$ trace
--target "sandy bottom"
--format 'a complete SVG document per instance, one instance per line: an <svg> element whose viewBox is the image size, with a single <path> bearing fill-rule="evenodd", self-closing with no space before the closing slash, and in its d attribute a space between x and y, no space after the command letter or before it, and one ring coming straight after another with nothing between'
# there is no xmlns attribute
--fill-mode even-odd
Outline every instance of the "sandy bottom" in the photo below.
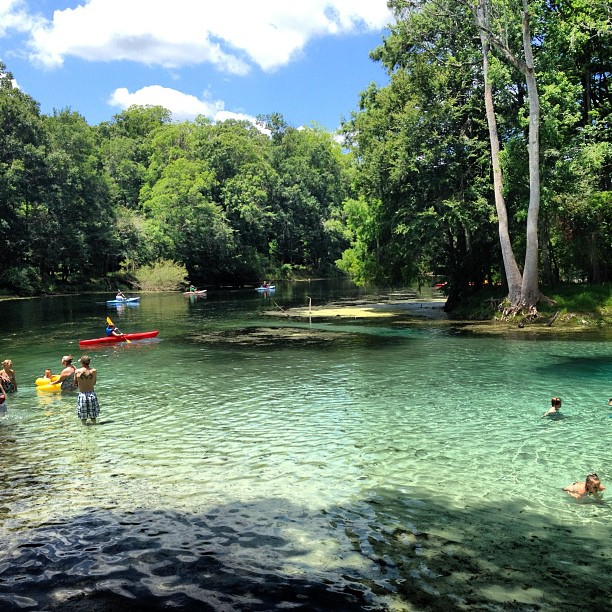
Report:
<svg viewBox="0 0 612 612"><path fill-rule="evenodd" d="M323 318L340 317L353 319L358 318L389 318L406 317L411 318L446 319L447 315L444 311L445 300L434 300L430 301L397 301L373 303L349 304L332 304L324 306L320 306L293 308L285 310L281 309L266 312L267 315L280 316L287 316L301 318Z"/></svg>

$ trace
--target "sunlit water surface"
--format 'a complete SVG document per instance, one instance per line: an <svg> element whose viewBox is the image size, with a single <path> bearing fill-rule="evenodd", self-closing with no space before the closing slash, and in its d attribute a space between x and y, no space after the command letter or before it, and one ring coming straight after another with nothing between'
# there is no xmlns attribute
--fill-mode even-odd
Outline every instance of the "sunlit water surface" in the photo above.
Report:
<svg viewBox="0 0 612 612"><path fill-rule="evenodd" d="M231 610L484 608L565 609L567 592L610 574L610 503L577 503L560 490L593 470L611 487L610 452L612 355L607 334L534 337L527 332L506 338L471 336L444 321L407 323L342 321L300 323L264 314L294 305L359 295L354 287L315 284L281 287L270 298L250 290L214 293L194 301L177 294L143 294L140 306L117 311L105 306L106 294L0 303L2 356L13 360L21 389L8 399L0 425L0 530L0 609L48 609L99 596L103 609L124 609L129 601L153 607ZM76 339L102 335L106 315L126 331L160 330L159 339L90 349L102 411L98 426L83 426L77 418L75 395L37 394L33 381L48 367L59 372L62 354L81 355ZM322 336L249 343L243 333L269 326L298 327ZM554 395L562 396L564 418L554 421L540 418ZM612 604L607 586L600 586L596 602Z"/></svg>

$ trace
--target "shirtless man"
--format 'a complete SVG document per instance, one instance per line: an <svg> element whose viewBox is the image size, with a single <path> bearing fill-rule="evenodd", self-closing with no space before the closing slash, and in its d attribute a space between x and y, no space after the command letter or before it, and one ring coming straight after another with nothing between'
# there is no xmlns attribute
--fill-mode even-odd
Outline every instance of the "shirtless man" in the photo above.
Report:
<svg viewBox="0 0 612 612"><path fill-rule="evenodd" d="M100 407L98 401L94 388L97 381L97 370L90 367L90 356L84 355L80 358L81 366L75 372L75 379L77 383L79 391L77 401L77 415L81 420L83 424L86 424L87 418L91 418L92 423L95 424L100 411Z"/></svg>
<svg viewBox="0 0 612 612"><path fill-rule="evenodd" d="M573 497L578 499L586 497L588 495L595 495L605 490L605 487L601 483L597 474L595 473L590 473L584 482L576 482L561 489Z"/></svg>

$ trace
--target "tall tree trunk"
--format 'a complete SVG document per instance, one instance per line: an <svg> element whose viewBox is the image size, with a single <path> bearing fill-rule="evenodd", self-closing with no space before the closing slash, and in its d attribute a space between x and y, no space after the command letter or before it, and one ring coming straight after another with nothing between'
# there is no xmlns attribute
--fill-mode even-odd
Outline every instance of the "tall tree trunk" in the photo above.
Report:
<svg viewBox="0 0 612 612"><path fill-rule="evenodd" d="M487 33L490 31L489 24L489 9L483 4L489 0L479 0L476 14L479 28L482 50L484 86L484 99L490 142L494 189L494 197L498 220L498 228L503 261L510 301L514 306L520 302L522 278L514 254L509 234L508 217L503 191L503 177L500 162L500 146L494 107L492 85L489 76L489 61L490 45Z"/></svg>
<svg viewBox="0 0 612 612"><path fill-rule="evenodd" d="M533 59L527 0L523 0L522 26L523 46L525 60L523 70L526 80L529 103L529 142L528 146L529 168L529 182L530 192L527 222L525 262L521 290L521 306L527 310L536 309L539 297L538 250L538 221L540 201L539 139L540 117L540 106Z"/></svg>
<svg viewBox="0 0 612 612"><path fill-rule="evenodd" d="M488 79L488 55L491 44L504 56L506 60L521 72L526 80L529 105L529 141L528 145L529 165L529 202L526 233L526 252L522 279L518 267L514 270L506 264L506 250L512 251L509 239L502 235L502 231L507 235L507 219L499 215L500 209L497 188L495 185L495 197L500 229L500 237L509 289L509 298L514 312L523 311L532 314L535 310L540 296L539 289L538 256L538 220L540 201L539 142L540 109L531 42L527 0L522 0L523 9L521 16L524 61L510 50L506 43L495 36L490 26L491 18L490 0L478 0L476 11L476 21L480 34L483 51L483 65L485 73L485 102L491 142L492 160L494 167L494 184L496 177L495 162L499 167L499 142L495 125L495 118L492 100L492 93ZM518 277L520 286L518 291L514 283ZM501 172L499 175L501 196ZM502 212L505 214L505 203Z"/></svg>

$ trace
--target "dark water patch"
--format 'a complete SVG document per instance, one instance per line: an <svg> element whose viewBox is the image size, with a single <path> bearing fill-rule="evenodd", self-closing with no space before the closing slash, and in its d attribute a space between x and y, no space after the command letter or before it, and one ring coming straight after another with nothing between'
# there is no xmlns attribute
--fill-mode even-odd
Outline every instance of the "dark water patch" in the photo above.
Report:
<svg viewBox="0 0 612 612"><path fill-rule="evenodd" d="M486 503L460 508L430 498L425 491L414 490L411 495L388 488L371 490L367 497L320 512L319 526L300 507L280 499L222 505L197 514L158 510L116 513L93 510L72 519L41 525L7 543L0 555L0 610L30 609L75 611L86 610L339 610L519 610L572 611L581 608L586 592L593 610L609 609L611 592L604 577L612 573L612 554L608 546L610 528L572 528L529 510L523 498L510 503ZM335 554L312 558L309 541L322 538L321 529L327 541L337 543Z"/></svg>
<svg viewBox="0 0 612 612"><path fill-rule="evenodd" d="M93 510L70 521L42 525L28 532L28 541L13 540L0 554L0 608L4 610L33 609L58 610L165 609L198 610L270 610L274 609L335 610L376 609L370 589L351 577L351 567L340 564L331 571L313 566L308 560L307 551L297 542L271 532L263 513L279 506L295 520L303 511L278 500L266 500L262 505L256 504L221 507L202 516L160 511L138 511L125 515ZM259 518L253 523L253 515Z"/></svg>
<svg viewBox="0 0 612 612"><path fill-rule="evenodd" d="M199 343L218 345L235 345L251 347L314 348L330 346L376 346L394 344L402 341L397 335L393 336L375 335L358 333L339 330L330 331L321 329L310 328L306 327L257 327L205 332L189 336L189 340Z"/></svg>
<svg viewBox="0 0 612 612"><path fill-rule="evenodd" d="M589 593L588 610L610 609L612 590L603 576L608 576L612 570L612 554L607 543L611 534L608 526L603 533L595 528L573 529L555 522L553 518L532 513L526 509L525 499L503 504L484 504L456 508L430 500L411 511L415 523L409 527L401 524L406 515L406 503L412 502L387 491L375 491L376 502L372 507L378 519L375 537L369 536L364 552L397 569L400 578L389 580L400 599L417 609L436 610L470 609L487 610L530 610L567 611L585 609L584 594ZM396 528L380 528L396 524Z"/></svg>

